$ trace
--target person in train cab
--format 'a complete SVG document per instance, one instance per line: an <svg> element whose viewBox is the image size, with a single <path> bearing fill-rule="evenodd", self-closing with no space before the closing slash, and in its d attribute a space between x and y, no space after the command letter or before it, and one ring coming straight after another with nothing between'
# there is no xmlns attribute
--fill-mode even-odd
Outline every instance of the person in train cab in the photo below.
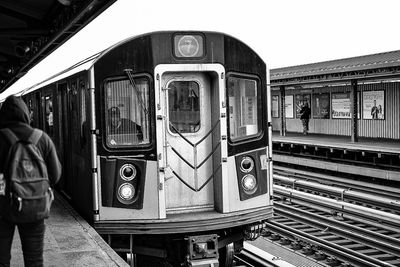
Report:
<svg viewBox="0 0 400 267"><path fill-rule="evenodd" d="M378 116L379 110L376 104L376 100L374 100L374 104L372 108L371 109L371 113L372 119L378 119Z"/></svg>
<svg viewBox="0 0 400 267"><path fill-rule="evenodd" d="M305 102L302 106L301 110L300 111L300 118L302 122L303 130L303 134L306 135L308 134L309 128L309 121L311 114L311 110L309 107L308 102Z"/></svg>
<svg viewBox="0 0 400 267"><path fill-rule="evenodd" d="M141 127L134 122L129 119L125 118L121 118L120 108L116 107L112 107L108 109L109 121L109 134L113 135L116 134L135 134L137 137L140 143L143 139L143 135Z"/></svg>
<svg viewBox="0 0 400 267"><path fill-rule="evenodd" d="M18 197L18 201L15 201L15 177L14 166L21 166L25 169L17 172L21 177L28 177L32 169L36 170L31 160L40 160L41 170L48 170L42 172L44 181L46 185L52 187L58 182L61 174L61 165L57 155L56 148L50 137L44 132L35 129L30 126L30 114L27 106L21 98L13 96L9 96L3 104L0 110L0 154L0 175L3 181L0 185L0 266L10 266L12 242L16 226L18 229L22 246L24 262L25 266L43 266L43 258L44 236L45 230L44 217L48 216L53 195L50 188L51 196L46 195L47 198L39 203L46 203L45 208L45 212L33 213L37 210L41 211L42 207L35 204L31 204L31 200ZM11 149L21 151L21 142L25 148L28 141L32 144L32 148L37 154L28 159L19 160L18 153L13 153ZM15 202L20 204L19 209L15 209ZM33 215L35 219L25 216L26 214ZM12 160L9 155L14 155ZM23 163L18 165L15 162ZM10 162L6 165L7 161L14 161ZM31 194L35 197L35 192ZM32 209L27 209L28 205Z"/></svg>

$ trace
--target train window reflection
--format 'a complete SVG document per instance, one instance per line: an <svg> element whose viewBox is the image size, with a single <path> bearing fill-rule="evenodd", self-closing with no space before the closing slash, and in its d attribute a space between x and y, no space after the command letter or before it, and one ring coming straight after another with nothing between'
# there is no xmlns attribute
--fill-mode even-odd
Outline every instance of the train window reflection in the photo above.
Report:
<svg viewBox="0 0 400 267"><path fill-rule="evenodd" d="M106 109L106 138L107 146L111 147L124 146L132 146L145 144L149 144L149 116L148 112L149 108L149 81L145 78L135 78L133 86L128 79L108 81L105 85L106 97L106 101L105 105Z"/></svg>
<svg viewBox="0 0 400 267"><path fill-rule="evenodd" d="M49 136L53 137L53 112L52 97L53 96L49 95L45 97L45 130L49 135Z"/></svg>
<svg viewBox="0 0 400 267"><path fill-rule="evenodd" d="M191 81L174 81L169 84L168 98L169 104L169 121L173 126L170 125L170 131L176 134L176 130L182 133L192 133L197 132L200 128L200 113L199 106L200 108L199 97L199 86L197 82Z"/></svg>
<svg viewBox="0 0 400 267"><path fill-rule="evenodd" d="M258 134L260 130L260 124L259 103L257 85L257 81L255 80L235 77L229 77L228 80L229 123L230 137L232 141L254 135Z"/></svg>

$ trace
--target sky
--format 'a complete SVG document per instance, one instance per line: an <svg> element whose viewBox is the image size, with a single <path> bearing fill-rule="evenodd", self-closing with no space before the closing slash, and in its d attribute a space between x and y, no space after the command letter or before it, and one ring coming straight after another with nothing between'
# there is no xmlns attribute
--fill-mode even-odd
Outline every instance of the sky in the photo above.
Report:
<svg viewBox="0 0 400 267"><path fill-rule="evenodd" d="M371 54L396 50L400 49L399 19L400 1L396 0L204 0L200 1L180 0L118 0L66 43L37 65L8 89L0 95L0 100L11 94L21 91L118 42L129 37L149 32L168 30L202 30L223 32L239 39L246 43L260 55L270 69Z"/></svg>

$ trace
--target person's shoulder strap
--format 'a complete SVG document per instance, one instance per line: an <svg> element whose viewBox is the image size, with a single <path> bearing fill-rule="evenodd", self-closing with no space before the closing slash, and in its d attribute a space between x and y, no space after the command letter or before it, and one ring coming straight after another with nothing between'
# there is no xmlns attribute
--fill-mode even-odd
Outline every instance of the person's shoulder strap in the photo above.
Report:
<svg viewBox="0 0 400 267"><path fill-rule="evenodd" d="M42 131L38 129L34 128L32 133L28 140L28 141L36 146L38 142L42 135Z"/></svg>
<svg viewBox="0 0 400 267"><path fill-rule="evenodd" d="M0 130L7 138L11 143L12 145L18 141L19 139L15 134L15 133L8 128L2 128L4 129L0 129Z"/></svg>

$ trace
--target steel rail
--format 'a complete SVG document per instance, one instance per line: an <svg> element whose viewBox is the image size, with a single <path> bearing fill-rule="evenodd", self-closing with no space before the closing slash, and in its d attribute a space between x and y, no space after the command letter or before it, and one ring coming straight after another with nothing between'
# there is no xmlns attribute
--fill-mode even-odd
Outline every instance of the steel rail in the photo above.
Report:
<svg viewBox="0 0 400 267"><path fill-rule="evenodd" d="M274 174L281 174L290 177L310 181L318 181L319 183L342 186L349 188L356 187L360 191L364 192L373 193L379 192L380 195L386 197L391 197L400 198L399 190L392 186L386 186L358 180L353 180L348 178L335 176L319 173L296 169L275 165L274 168Z"/></svg>
<svg viewBox="0 0 400 267"><path fill-rule="evenodd" d="M316 190L319 192L325 192L331 194L335 194L336 196L340 196L342 201L347 200L345 199L361 201L364 203L371 203L378 206L380 205L384 208L390 207L395 210L400 211L400 201L397 199L389 198L380 196L376 193L372 194L361 192L355 190L350 188L340 188L332 186L314 182L307 181L299 179L287 177L278 174L274 174L274 181L279 181L292 186L298 185Z"/></svg>
<svg viewBox="0 0 400 267"><path fill-rule="evenodd" d="M329 213L324 216L304 210L299 210L291 206L279 203L274 203L275 207L274 209L276 213L285 217L311 225L323 228L324 229L329 228L329 232L351 239L357 242L361 242L366 245L373 246L378 249L385 252L396 255L400 258L400 240L396 238L373 231L369 230L365 228L352 225L342 221L340 221L326 217Z"/></svg>
<svg viewBox="0 0 400 267"><path fill-rule="evenodd" d="M289 200L293 203L312 209L330 214L335 217L339 219L355 221L356 222L362 220L362 222L369 225L369 226L384 230L389 232L398 233L396 237L400 238L400 229L397 225L397 227L385 224L381 221L375 218L369 218L348 212L344 213L345 212L337 212L331 208L323 206L319 203L311 203L306 200L294 199L296 200ZM276 199L274 203L278 203Z"/></svg>
<svg viewBox="0 0 400 267"><path fill-rule="evenodd" d="M343 264L350 263L359 266L400 266L400 243L399 224L400 218L399 214L393 214L393 210L400 210L399 195L394 188L384 186L380 187L375 185L361 182L361 191L358 185L359 181L352 183L343 178L339 178L339 182L332 177L323 175L322 182L320 176L302 171L287 172L287 168L274 173L274 181L286 185L282 186L274 184L274 197L281 196L296 205L304 206L297 209L274 201L276 218L266 223L267 228L291 239L300 240L312 244L313 248L318 247L328 254L344 262ZM391 213L363 206L367 203L373 206L379 206L386 210L392 209ZM360 205L346 202L344 200L360 203ZM346 187L338 189L338 183ZM377 193L381 189L385 190L383 194ZM334 219L331 215L340 215ZM348 185L356 189L349 189ZM339 217L343 221L336 221ZM315 210L310 212L310 207ZM304 191L314 192L312 194ZM282 175L289 175L289 178ZM288 242L283 239L283 243Z"/></svg>
<svg viewBox="0 0 400 267"><path fill-rule="evenodd" d="M275 223L272 221L266 223L269 228L270 229L288 237L294 240L302 240L310 244L312 244L318 247L329 254L331 254L340 259L346 262L350 262L359 266L377 267L388 266L395 266L367 256L351 249L341 246L312 235L282 224L280 223Z"/></svg>
<svg viewBox="0 0 400 267"><path fill-rule="evenodd" d="M334 208L339 211L351 212L351 213L359 215L363 217L371 217L371 215L376 216L373 218L379 218L379 220L394 225L398 225L400 220L400 216L386 212L362 206L346 202L339 200L329 198L307 193L297 190L277 185L274 185L274 193L278 193L289 198L293 198L293 197L308 201L313 203L317 203L326 207Z"/></svg>

